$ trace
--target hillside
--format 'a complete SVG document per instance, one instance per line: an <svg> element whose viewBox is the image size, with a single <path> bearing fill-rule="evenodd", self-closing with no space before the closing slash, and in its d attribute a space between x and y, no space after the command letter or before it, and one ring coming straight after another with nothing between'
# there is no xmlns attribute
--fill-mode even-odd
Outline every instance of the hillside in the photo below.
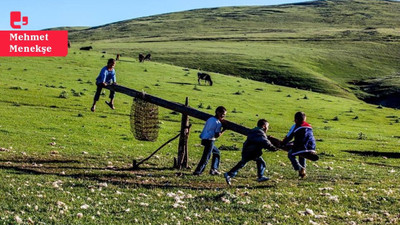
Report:
<svg viewBox="0 0 400 225"><path fill-rule="evenodd" d="M359 224L371 221L378 224L397 224L399 220L399 138L400 115L398 110L370 105L358 100L347 99L220 74L212 73L214 86L197 85L197 71L155 62L140 63L134 58L125 57L116 64L118 83L168 100L184 103L185 97L189 97L189 106L211 114L219 104L228 108L227 119L253 128L259 118L266 118L270 123L269 135L283 138L292 124L294 113L300 110L306 112L308 122L312 124L317 142L317 150L321 158L319 162L308 162L306 179L299 180L284 151L263 153L267 166L266 174L272 180L262 183L256 182L256 164L251 162L234 178L232 188L227 186L222 176L211 176L206 173L201 176L191 175L202 153L199 136L205 122L191 118L192 127L189 142L189 163L191 169L178 171L172 168L173 159L177 154L177 141L172 142L141 166L141 170L132 170L132 160L145 158L179 131L181 116L169 110L160 108L159 138L154 143L135 140L130 130L130 114L132 98L120 93L116 94L116 110L111 110L103 101L107 100L108 90L102 95L95 113L89 112L96 86L93 82L111 54L79 51L77 47L72 47L67 57L22 57L0 58L0 76L7 79L0 84L0 181L0 221L5 224L28 223L65 224L184 224L188 223L199 224L299 224L317 223L322 224ZM221 171L226 172L240 160L244 136L228 131L215 142L222 151Z"/></svg>
<svg viewBox="0 0 400 225"><path fill-rule="evenodd" d="M273 6L245 7L231 7L194 10L153 16L128 20L82 30L71 30L70 39L78 45L92 44L96 51L106 51L110 53L119 53L125 56L136 57L140 52L151 53L155 61L197 69L244 77L260 81L305 89L348 98L358 98L378 104L400 107L398 102L390 100L399 96L400 87L398 82L386 82L383 87L381 80L398 80L400 68L400 18L398 14L400 7L400 2L371 0L355 0L349 1L335 0Z"/></svg>

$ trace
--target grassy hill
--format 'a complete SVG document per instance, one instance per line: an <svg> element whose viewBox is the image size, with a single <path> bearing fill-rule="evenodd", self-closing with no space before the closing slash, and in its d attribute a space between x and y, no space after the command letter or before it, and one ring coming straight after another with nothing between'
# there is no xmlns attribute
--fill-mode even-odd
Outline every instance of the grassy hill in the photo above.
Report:
<svg viewBox="0 0 400 225"><path fill-rule="evenodd" d="M390 79L399 80L400 64L400 18L397 14L400 10L400 3L392 1L362 0L354 0L348 1L336 0L334 1L316 1L304 3L275 6L240 7L210 8L158 15L117 22L83 30L70 32L70 39L78 45L91 44L98 51L106 51L112 53L119 53L124 56L137 57L138 53L151 53L155 61L197 69L244 77L256 80L325 93L348 98L358 98L374 103L400 107L398 102L389 100L399 95L400 87L398 82L389 82L383 88L378 81ZM367 81L371 87L362 86Z"/></svg>
<svg viewBox="0 0 400 225"><path fill-rule="evenodd" d="M257 183L255 163L250 162L233 181L233 188L227 187L223 176L191 176L192 170L179 171L172 169L173 159L177 154L177 140L171 143L138 170L130 170L132 160L144 158L179 131L181 116L165 109L160 109L160 133L157 142L142 142L134 139L130 131L129 116L132 99L122 94L116 95L116 110L112 111L104 102L109 92L102 96L95 114L89 111L95 90L94 80L100 69L113 54L80 51L74 46L66 57L2 58L0 62L1 77L0 90L0 180L0 221L5 224L25 223L92 224L192 223L197 224L308 224L397 223L400 193L398 182L399 172L399 111L367 104L355 99L347 99L230 76L213 73L214 86L197 85L197 70L186 71L181 67L155 62L140 63L134 58L125 57L115 65L119 84L155 95L171 101L182 102L187 96L192 107L212 114L218 105L224 105L228 110L227 119L252 128L260 117L268 119L271 125L269 133L277 137L284 137L292 123L295 111L305 111L314 129L320 161L308 164L308 178L299 181L284 152L265 152L263 156L267 163L267 174L272 180L265 183ZM202 149L198 136L205 122L191 118L192 127L189 142L189 165L193 168L201 157ZM241 147L245 137L228 131L215 144L233 149ZM241 154L239 150L222 150L221 170L226 171L235 165Z"/></svg>

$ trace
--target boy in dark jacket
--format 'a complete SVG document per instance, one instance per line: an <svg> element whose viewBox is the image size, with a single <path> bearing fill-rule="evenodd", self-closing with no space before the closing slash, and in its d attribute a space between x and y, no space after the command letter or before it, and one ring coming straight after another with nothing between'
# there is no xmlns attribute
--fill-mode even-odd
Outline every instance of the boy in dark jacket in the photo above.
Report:
<svg viewBox="0 0 400 225"><path fill-rule="evenodd" d="M266 166L265 162L262 157L262 148L268 149L272 151L277 151L278 149L274 146L271 143L267 138L266 133L269 127L268 121L264 119L260 119L257 124L257 126L249 132L246 140L243 145L242 154L242 159L238 162L236 166L232 168L229 172L225 173L224 176L228 185L231 185L231 178L235 177L240 169L244 167L247 163L252 160L256 161L257 165L257 173L258 177L257 181L261 182L269 180L269 178L264 176L264 173Z"/></svg>
<svg viewBox="0 0 400 225"><path fill-rule="evenodd" d="M294 117L295 124L291 127L291 129L283 140L282 145L290 146L290 150L288 152L288 156L293 166L294 170L299 171L299 176L303 179L306 175L306 159L299 156L299 160L295 159L297 155L305 153L315 153L316 145L311 125L306 122L306 116L304 112L297 112ZM288 142L294 138L294 142Z"/></svg>

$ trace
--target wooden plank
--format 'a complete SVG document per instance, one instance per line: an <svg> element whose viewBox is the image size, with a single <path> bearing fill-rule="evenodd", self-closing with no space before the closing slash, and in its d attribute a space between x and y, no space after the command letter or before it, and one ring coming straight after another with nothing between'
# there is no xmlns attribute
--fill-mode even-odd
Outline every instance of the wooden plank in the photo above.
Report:
<svg viewBox="0 0 400 225"><path fill-rule="evenodd" d="M209 118L213 116L213 115L203 112L180 103L173 102L162 99L152 95L122 86L118 85L112 85L104 87L110 90L125 94L129 96L142 99L146 101L165 108L182 113L195 118L206 121ZM231 122L227 120L224 120L223 125L225 128L241 134L246 136L250 129L241 125Z"/></svg>

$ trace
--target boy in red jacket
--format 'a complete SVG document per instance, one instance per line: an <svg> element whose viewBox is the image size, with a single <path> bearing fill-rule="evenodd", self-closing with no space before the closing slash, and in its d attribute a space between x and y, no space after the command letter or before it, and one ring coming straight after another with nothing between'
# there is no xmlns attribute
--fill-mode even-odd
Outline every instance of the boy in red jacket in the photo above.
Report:
<svg viewBox="0 0 400 225"><path fill-rule="evenodd" d="M291 147L288 153L288 157L292 164L294 170L299 171L299 176L302 178L306 177L306 159L299 156L299 160L296 159L296 156L303 153L315 153L316 145L311 125L306 122L306 116L304 112L297 112L294 117L295 124L293 125L288 133L282 142L282 145L286 145ZM294 138L294 142L288 142Z"/></svg>

